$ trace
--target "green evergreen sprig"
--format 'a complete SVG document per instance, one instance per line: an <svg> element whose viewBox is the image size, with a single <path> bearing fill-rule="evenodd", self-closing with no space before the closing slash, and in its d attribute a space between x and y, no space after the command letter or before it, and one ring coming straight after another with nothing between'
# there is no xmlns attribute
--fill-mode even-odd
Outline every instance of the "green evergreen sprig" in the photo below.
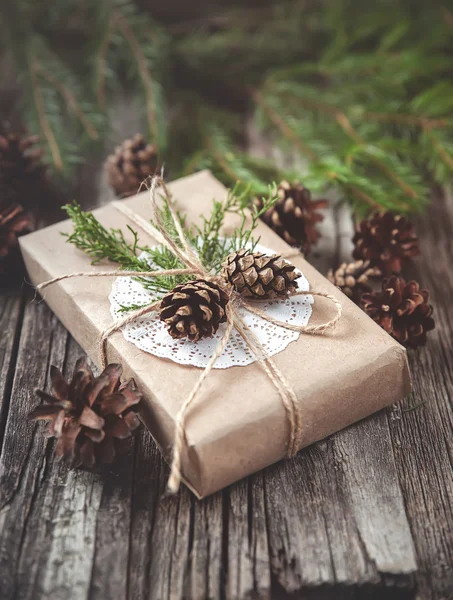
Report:
<svg viewBox="0 0 453 600"><path fill-rule="evenodd" d="M406 0L384 0L366 5L358 0L342 0L332 3L281 0L250 8L217 9L215 4L199 18L164 18L140 7L134 0L102 0L90 3L77 0L43 0L38 3L20 0L5 5L1 21L0 51L13 57L23 87L24 119L33 133L39 133L47 150L47 161L63 173L76 163L87 142L91 146L106 133L114 92L127 90L143 109L151 140L157 144L161 159L173 177L208 168L229 187L239 180L249 187L249 199L266 194L268 182L296 178L319 191L331 187L362 216L375 209L406 213L420 212L428 205L430 184L449 184L453 174L453 101L451 37L452 12L447 3L421 3L416 10ZM257 129L289 157L289 168L256 160L246 152L250 117ZM304 164L293 172L302 157ZM76 60L71 49L78 48Z"/></svg>
<svg viewBox="0 0 453 600"><path fill-rule="evenodd" d="M87 254L93 259L92 264L97 264L104 259L116 263L124 270L147 270L146 264L137 257L137 251L145 249L138 244L138 234L128 225L128 229L132 237L132 242L127 241L121 229L106 229L91 212L83 211L76 201L63 207L73 224L74 230L72 234L63 234L70 243Z"/></svg>
<svg viewBox="0 0 453 600"><path fill-rule="evenodd" d="M185 218L178 212L178 218L187 240L195 249L202 264L209 273L219 274L222 263L228 254L243 247L254 249L259 240L253 236L262 214L274 205L278 198L275 184L268 187L268 195L264 197L260 208L254 207L249 211L249 199L250 193L248 187L238 183L232 190L228 190L225 200L221 201L214 200L212 212L209 216L201 215L201 225L190 227L186 225ZM93 259L92 263L97 264L103 260L115 263L123 270L144 272L156 270L156 267L165 270L187 268L170 249L162 245L151 247L139 243L138 233L131 227L127 226L128 236L120 229L106 229L92 213L83 211L78 203L74 202L63 207L72 222L74 228L72 234L63 234L70 243ZM151 301L170 291L177 285L193 279L191 274L173 276L165 275L148 278L140 275L137 279L151 295ZM167 199L162 198L162 205L158 208L160 220L168 235L180 246L181 242L170 212ZM239 218L239 224L228 238L222 232L227 214L236 214ZM123 311L135 309L136 305L122 307ZM138 252L143 253L140 258Z"/></svg>
<svg viewBox="0 0 453 600"><path fill-rule="evenodd" d="M233 189L229 190L225 202L213 200L213 210L209 217L201 216L202 225L194 227L190 235L202 263L207 270L214 273L218 273L226 256L233 252L245 247L253 251L260 238L254 238L253 234L257 227L261 216L274 205L278 198L276 184L268 186L267 194L263 199L262 205L259 209L254 205L250 206L250 184L237 183ZM230 237L224 238L221 233L227 214L237 214L240 219L240 223L233 231Z"/></svg>

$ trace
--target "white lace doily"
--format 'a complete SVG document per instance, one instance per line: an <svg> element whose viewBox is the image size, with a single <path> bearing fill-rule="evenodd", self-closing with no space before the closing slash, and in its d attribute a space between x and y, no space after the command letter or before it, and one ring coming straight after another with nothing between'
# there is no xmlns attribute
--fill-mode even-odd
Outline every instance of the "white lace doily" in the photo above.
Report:
<svg viewBox="0 0 453 600"><path fill-rule="evenodd" d="M213 337L194 342L187 340L175 340L168 334L165 324L158 319L156 313L141 318L122 328L124 338L142 350L163 358L167 358L175 362L203 368L214 353L227 323L221 324L217 332ZM297 340L300 334L273 324L249 312L241 307L239 311L244 321L253 331L271 357L282 351L293 341ZM312 313L313 296L309 295L292 297L285 299L277 299L259 303L259 308L280 321L300 325L306 325ZM115 321L125 316L122 307L150 304L153 297L138 281L131 277L119 277L114 281L109 299L111 304L111 313ZM248 349L239 333L234 328L230 339L221 355L215 363L214 368L228 368L232 366L244 366L255 362L256 358ZM302 275L296 280L301 291L309 291L309 281ZM268 254L276 254L272 250L258 244L254 250ZM140 257L147 259L147 254L143 253Z"/></svg>

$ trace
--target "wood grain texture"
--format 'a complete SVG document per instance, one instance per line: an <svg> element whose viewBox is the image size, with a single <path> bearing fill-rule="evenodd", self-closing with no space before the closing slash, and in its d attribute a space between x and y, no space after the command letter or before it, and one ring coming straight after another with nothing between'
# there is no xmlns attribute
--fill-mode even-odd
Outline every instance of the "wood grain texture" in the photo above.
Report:
<svg viewBox="0 0 453 600"><path fill-rule="evenodd" d="M23 295L20 291L13 290L0 294L0 450L2 446L3 434L9 406L9 401L11 394L11 388L14 371L23 310Z"/></svg>
<svg viewBox="0 0 453 600"><path fill-rule="evenodd" d="M43 426L27 422L26 415L35 402L31 389L48 385L45 375L51 363L64 368L68 376L80 351L43 303L26 304L1 461L0 576L4 598L191 598L265 598L323 588L324 597L335 597L337 583L354 593L370 587L409 592L414 588L411 574L414 569L411 540L395 472L385 415L355 426L301 453L295 460L281 463L199 503L183 488L177 497L164 497L168 470L146 432L133 440L111 468L97 474L69 470L53 458L53 442L45 439Z"/></svg>
<svg viewBox="0 0 453 600"><path fill-rule="evenodd" d="M53 442L45 438L43 425L30 424L25 417L36 402L32 389L49 386L47 375L50 363L63 368L68 376L81 351L43 303L32 303L26 294L0 295L0 385L2 453L0 457L0 598L37 600L148 599L310 598L317 599L408 598L447 600L453 589L452 560L453 553L452 392L453 275L449 269L453 256L453 208L439 197L428 217L419 223L424 259L419 261L417 275L432 290L438 326L427 348L411 357L415 388L413 404L425 400L424 406L406 413L400 406L365 420L305 450L293 460L280 463L200 502L184 488L175 498L164 495L168 469L146 430L131 440L112 467L96 473L69 470L53 458ZM324 245L318 268L346 259L350 253L351 222L344 208L334 207L324 225ZM86 207L110 198L104 182L99 183L100 160L83 169L78 188ZM140 130L136 115L127 120L130 111L123 100L118 128L122 136ZM258 150L267 156L272 148L255 139Z"/></svg>
<svg viewBox="0 0 453 600"><path fill-rule="evenodd" d="M419 596L427 600L440 598L449 600L453 595L453 335L453 200L451 195L444 199L437 194L433 199L432 207L418 224L422 256L418 259L413 273L414 277L430 290L437 327L430 336L427 347L409 355L414 385L413 400L388 414L399 478L417 552ZM406 410L421 403L425 403L414 410Z"/></svg>
<svg viewBox="0 0 453 600"><path fill-rule="evenodd" d="M228 556L227 569L227 597L232 598L270 598L271 584L271 567L269 557L269 551L263 475L259 473L245 480L238 483L225 492L227 514L227 552Z"/></svg>

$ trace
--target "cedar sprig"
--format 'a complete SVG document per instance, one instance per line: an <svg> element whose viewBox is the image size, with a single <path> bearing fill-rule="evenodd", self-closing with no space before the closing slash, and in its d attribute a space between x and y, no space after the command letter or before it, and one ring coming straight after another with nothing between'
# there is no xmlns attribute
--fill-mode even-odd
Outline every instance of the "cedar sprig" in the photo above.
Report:
<svg viewBox="0 0 453 600"><path fill-rule="evenodd" d="M223 201L214 200L212 211L209 217L202 215L202 225L194 227L193 241L201 261L204 266L210 271L219 272L221 263L223 259L228 253L229 242L221 236L220 232L228 213L237 213L245 210L248 204L248 195L249 187L237 182L233 189L228 191L226 199Z"/></svg>
<svg viewBox="0 0 453 600"><path fill-rule="evenodd" d="M128 243L122 230L113 228L107 229L101 224L91 212L83 211L77 202L62 207L73 222L74 230L72 234L63 234L69 242L87 254L93 259L92 263L96 264L103 260L117 263L122 270L151 271L157 266L164 270L180 268L185 268L178 258L166 248L161 246L154 248L140 245L138 234L131 226L127 227L132 237L132 241ZM137 277L143 286L156 297L170 291L176 284L186 281L186 276L164 276L153 278ZM170 216L168 206L164 206L159 209L162 220L170 234L176 241L177 235L176 230ZM146 257L138 258L137 252L146 252Z"/></svg>
<svg viewBox="0 0 453 600"><path fill-rule="evenodd" d="M207 217L203 215L199 226L188 227L183 216L177 213L180 224L188 241L196 250L204 267L210 272L219 273L224 259L232 252L244 247L254 248L260 239L252 236L264 211L269 209L278 200L276 184L269 186L267 195L261 208L248 209L250 190L248 186L238 183L229 191L224 201L214 201L211 215ZM177 269L185 267L177 256L166 247L161 245L151 248L140 244L138 234L132 227L127 226L133 241L128 242L122 230L105 228L92 213L83 211L77 203L73 203L63 207L73 223L74 229L71 234L63 234L69 242L90 256L94 265L104 259L117 264L123 270L150 271L158 267L164 270ZM136 277L143 287L152 294L153 300L170 291L176 286L192 279L190 275L169 276L163 275L154 278ZM159 209L160 220L171 238L179 245L180 241L167 201L164 197L163 202ZM229 238L222 237L221 232L226 216L229 212L240 216L240 222ZM134 305L121 307L122 312L138 308ZM141 257L137 256L138 251L145 254Z"/></svg>
<svg viewBox="0 0 453 600"><path fill-rule="evenodd" d="M154 297L159 297L172 290L177 285L193 279L193 275L184 275L174 276L164 275L150 278L142 277L137 278L146 290L153 294ZM177 256L176 256L167 248L163 246L158 246L153 248L147 248L146 253L150 260L146 264L150 270L155 267L159 267L163 270L178 269L186 268Z"/></svg>
<svg viewBox="0 0 453 600"><path fill-rule="evenodd" d="M128 229L134 241L128 242L120 229L105 229L91 212L83 211L76 201L63 207L69 217L73 221L74 230L72 234L63 234L69 242L93 258L92 264L96 264L103 260L107 260L118 264L124 270L147 270L146 264L136 256L137 250L144 250L138 243L138 234L128 225Z"/></svg>
<svg viewBox="0 0 453 600"><path fill-rule="evenodd" d="M196 235L192 234L192 238L203 265L210 271L216 273L220 272L221 266L226 256L242 248L247 247L253 250L259 241L253 234L263 213L274 205L278 198L276 184L268 186L268 194L263 200L263 206L259 209L255 206L249 209L251 185L237 182L233 189L228 191L227 197L224 202L213 200L213 210L209 218L202 216L202 226L194 228ZM224 224L225 218L228 213L237 214L240 219L240 223L234 230L231 236L227 239L221 235L221 230Z"/></svg>
<svg viewBox="0 0 453 600"><path fill-rule="evenodd" d="M262 216L270 209L274 206L278 199L277 185L274 183L268 186L268 195L262 197L262 204L259 208L255 203L248 211L246 206L241 207L239 213L241 217L241 223L234 231L231 238L229 253L236 251L242 248L250 248L252 253L261 238L256 238L252 235L256 228Z"/></svg>

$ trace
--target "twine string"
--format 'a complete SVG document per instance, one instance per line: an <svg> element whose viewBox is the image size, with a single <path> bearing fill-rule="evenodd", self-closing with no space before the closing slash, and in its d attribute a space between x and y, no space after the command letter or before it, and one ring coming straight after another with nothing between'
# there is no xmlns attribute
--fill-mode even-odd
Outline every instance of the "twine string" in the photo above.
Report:
<svg viewBox="0 0 453 600"><path fill-rule="evenodd" d="M131 220L140 228L146 233L150 235L160 244L165 245L165 239L162 235L157 228L155 228L152 224L137 213L135 213L132 209L125 205L120 201L115 200L110 203L115 207L115 209L122 213Z"/></svg>
<svg viewBox="0 0 453 600"><path fill-rule="evenodd" d="M213 354L191 392L177 413L175 425L175 435L171 468L171 471L167 486L171 493L176 493L179 488L182 476L181 469L181 459L183 447L185 439L185 422L188 408L195 399L204 381L211 371L216 361L220 356L228 343L234 323L231 314L232 308L228 305L226 306L227 320L227 326L223 335L217 346L215 353Z"/></svg>
<svg viewBox="0 0 453 600"><path fill-rule="evenodd" d="M288 456L294 456L300 448L302 432L302 421L295 392L257 337L240 316L238 309L241 305L252 313L278 326L302 333L324 334L328 329L334 329L342 314L342 304L333 296L325 292L307 291L298 291L291 295L309 295L323 297L332 302L336 308L336 315L326 323L304 326L289 324L272 317L229 288L219 276L210 274L206 271L185 235L167 187L161 177L154 176L149 189L154 220L156 227L120 203L114 201L113 206L125 215L144 231L175 254L187 268L144 272L118 270L105 272L78 272L63 275L37 285L38 292L53 283L74 277L96 277L115 276L156 277L164 275L192 274L209 281L214 281L228 293L230 299L226 306L226 315L227 325L214 353L187 398L178 411L175 422L175 434L170 477L168 483L169 492L174 493L178 490L182 476L181 467L183 450L186 438L185 427L188 409L197 397L201 387L228 343L233 327L237 329L246 345L279 393L289 421ZM99 350L103 369L107 364L107 343L110 336L137 319L158 309L161 301L157 300L151 304L132 311L102 332L99 341ZM155 193L158 186L162 187L169 209L170 215L179 239L181 246L169 235L162 220L156 201Z"/></svg>
<svg viewBox="0 0 453 600"><path fill-rule="evenodd" d="M241 299L242 303L247 310L252 313L277 326L283 327L283 328L301 333L323 334L330 329L334 329L336 326L342 315L342 305L335 297L325 292L309 291L298 291L291 294L289 297L308 295L326 298L334 304L337 310L336 314L332 319L327 322L316 325L299 325L283 322L271 316L264 311L258 308L245 299Z"/></svg>
<svg viewBox="0 0 453 600"><path fill-rule="evenodd" d="M101 365L104 370L108 364L107 357L107 342L109 337L127 325L144 316L159 309L160 304L160 300L158 300L153 303L130 312L124 317L118 320L112 325L104 330L101 334L98 344Z"/></svg>
<svg viewBox="0 0 453 600"><path fill-rule="evenodd" d="M187 274L194 274L194 270L185 268L186 269L177 269L153 271L143 271L121 270L100 271L76 272L62 275L42 283L36 286L36 291L40 292L47 287L53 284L67 279L79 277L117 277L121 276L140 277L158 277L164 275L173 276Z"/></svg>
<svg viewBox="0 0 453 600"><path fill-rule="evenodd" d="M177 233L187 255L193 263L193 265L198 267L203 274L206 270L203 266L198 256L195 252L188 240L181 225L181 223L167 187L162 177L158 180L156 179L152 182L152 186L157 186L158 184L162 187L167 204ZM160 219L160 214L156 202L155 193L152 192L151 195L154 211L158 219ZM164 224L160 221L160 226L164 228Z"/></svg>
<svg viewBox="0 0 453 600"><path fill-rule="evenodd" d="M299 412L297 406L297 397L289 385L252 330L246 324L236 312L235 317L235 327L243 339L246 345L256 358L258 363L267 375L279 393L283 405L286 412L290 429L288 443L288 457L293 457L299 449L302 432Z"/></svg>
<svg viewBox="0 0 453 600"><path fill-rule="evenodd" d="M175 253L185 265L193 268L198 271L200 275L204 276L206 272L198 257L192 249L183 231L176 211L173 205L172 199L164 182L161 177L154 177L151 184L150 191L150 196L154 219L159 230L164 237L167 243L167 247ZM160 212L157 203L155 191L158 185L162 186L169 210L172 221L182 245L181 249L166 231L165 225L162 220Z"/></svg>

